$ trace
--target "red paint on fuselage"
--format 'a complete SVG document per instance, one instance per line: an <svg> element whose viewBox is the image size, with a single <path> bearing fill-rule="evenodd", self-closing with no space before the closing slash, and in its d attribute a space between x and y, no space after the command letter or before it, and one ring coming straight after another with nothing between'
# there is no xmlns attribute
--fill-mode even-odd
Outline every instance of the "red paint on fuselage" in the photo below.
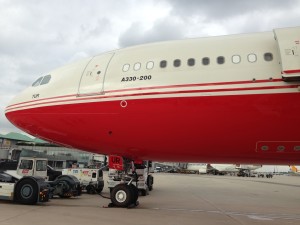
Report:
<svg viewBox="0 0 300 225"><path fill-rule="evenodd" d="M208 162L221 163L300 164L300 151L296 150L299 143L293 141L300 140L298 129L300 125L299 113L300 109L299 101L300 95L297 93L291 94L265 94L199 97L182 97L127 100L127 107L120 107L120 101L110 101L70 104L42 107L13 111L6 114L7 118L15 125L35 136L41 137L53 142L96 153L121 155L126 157L161 161L188 162ZM295 145L295 149L279 151L263 150L264 142L279 145Z"/></svg>

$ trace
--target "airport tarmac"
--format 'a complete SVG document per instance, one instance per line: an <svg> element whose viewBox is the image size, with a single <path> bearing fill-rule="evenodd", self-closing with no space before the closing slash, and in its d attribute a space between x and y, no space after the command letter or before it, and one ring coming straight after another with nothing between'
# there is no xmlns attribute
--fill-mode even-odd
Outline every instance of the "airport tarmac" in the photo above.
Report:
<svg viewBox="0 0 300 225"><path fill-rule="evenodd" d="M174 225L203 224L207 225L214 224L230 225L239 224L270 224L274 225L293 224L300 225L300 177L277 175L273 179L261 178L248 178L225 176L170 174L154 173L155 182L153 191L147 196L139 198L140 205L135 208L128 209L120 208L105 208L111 200L102 198L98 195L92 195L84 194L78 198L64 199L55 198L46 203L33 206L19 205L8 202L0 201L0 225L46 225L61 224L66 225L83 224L94 225L92 224L119 225L167 224ZM106 187L103 191L103 195L109 196L109 192Z"/></svg>

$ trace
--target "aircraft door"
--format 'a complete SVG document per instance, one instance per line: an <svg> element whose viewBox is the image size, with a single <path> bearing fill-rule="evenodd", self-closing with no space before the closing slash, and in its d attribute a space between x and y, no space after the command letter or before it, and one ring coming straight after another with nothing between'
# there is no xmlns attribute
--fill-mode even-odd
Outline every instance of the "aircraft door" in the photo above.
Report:
<svg viewBox="0 0 300 225"><path fill-rule="evenodd" d="M300 81L300 27L295 27L297 28L286 28L276 29L274 30L275 38L276 38L279 51L281 60L282 74L283 80L288 81Z"/></svg>
<svg viewBox="0 0 300 225"><path fill-rule="evenodd" d="M114 54L115 53L106 53L108 54L100 55L93 57L87 65L82 74L78 90L78 96L93 95L103 94L104 92L104 82L107 69L110 62Z"/></svg>

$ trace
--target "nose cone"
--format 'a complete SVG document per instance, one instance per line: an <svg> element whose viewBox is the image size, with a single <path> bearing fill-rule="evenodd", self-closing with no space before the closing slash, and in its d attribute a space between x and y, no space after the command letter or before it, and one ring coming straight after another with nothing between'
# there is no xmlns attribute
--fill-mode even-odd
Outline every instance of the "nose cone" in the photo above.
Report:
<svg viewBox="0 0 300 225"><path fill-rule="evenodd" d="M28 88L13 98L8 105L5 110L5 115L8 120L14 125L20 129L26 132L26 125L25 127L26 121L26 110L31 103L32 100Z"/></svg>
<svg viewBox="0 0 300 225"><path fill-rule="evenodd" d="M16 120L16 115L20 114L18 112L18 106L19 104L17 100L18 98L18 96L16 96L16 98L15 96L6 108L5 111L5 115L8 120L14 125L19 128L22 129L21 127L17 125Z"/></svg>

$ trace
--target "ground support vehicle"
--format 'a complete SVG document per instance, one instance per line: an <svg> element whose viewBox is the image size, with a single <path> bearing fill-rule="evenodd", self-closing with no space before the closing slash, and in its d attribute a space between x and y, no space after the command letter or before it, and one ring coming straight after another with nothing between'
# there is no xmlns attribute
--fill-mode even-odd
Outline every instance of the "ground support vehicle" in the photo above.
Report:
<svg viewBox="0 0 300 225"><path fill-rule="evenodd" d="M102 192L104 186L103 173L102 169L79 168L78 168L72 168L68 169L63 169L62 172L63 175L70 175L74 176L79 180L81 189L86 191L88 194L92 194L101 193L101 190Z"/></svg>
<svg viewBox="0 0 300 225"><path fill-rule="evenodd" d="M273 178L273 174L271 173L267 173L266 176L266 178Z"/></svg>
<svg viewBox="0 0 300 225"><path fill-rule="evenodd" d="M242 170L244 171L239 171L237 174L237 176L242 177L255 177L255 175L250 172L252 171L248 170Z"/></svg>
<svg viewBox="0 0 300 225"><path fill-rule="evenodd" d="M70 175L62 175L58 177L53 181L48 181L49 186L51 187L50 190L50 198L51 198L56 195L57 195L62 198L76 197L77 196L81 195L81 189L79 180L74 176Z"/></svg>
<svg viewBox="0 0 300 225"><path fill-rule="evenodd" d="M3 172L1 173L10 175L12 183L17 182L23 178L27 177L31 177L33 179L39 180L43 180L47 186L49 193L49 197L51 198L56 195L62 198L66 198L74 196L77 196L81 194L80 182L75 176L67 175L61 175L56 177L54 181L48 181L47 172L47 159L43 158L27 157L21 157L18 163L14 163L17 165L16 169L12 170L12 166L11 162L2 162L1 163L0 167ZM10 170L6 170L6 163L9 165Z"/></svg>
<svg viewBox="0 0 300 225"><path fill-rule="evenodd" d="M30 176L20 178L17 178L10 174L0 170L0 200L10 200L18 203L25 204L35 204L39 202L44 202L48 201L50 196L50 192L49 185L43 178Z"/></svg>

